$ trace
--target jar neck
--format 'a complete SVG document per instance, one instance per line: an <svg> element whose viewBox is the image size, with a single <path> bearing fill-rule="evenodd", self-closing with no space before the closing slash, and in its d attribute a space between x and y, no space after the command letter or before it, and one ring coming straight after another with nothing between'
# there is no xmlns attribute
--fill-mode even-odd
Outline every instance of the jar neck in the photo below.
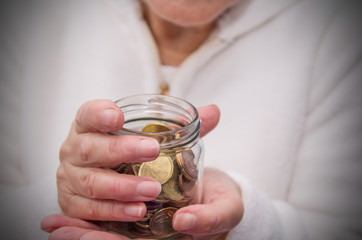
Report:
<svg viewBox="0 0 362 240"><path fill-rule="evenodd" d="M124 113L125 121L124 127L120 130L110 134L119 135L135 135L155 138L159 141L161 150L165 150L174 148L193 145L198 139L200 131L200 127L201 123L196 108L192 105L184 100L168 96L158 95L137 95L115 101ZM163 122L169 126L171 130L169 131L151 133L142 131L142 127L148 123L156 122L155 121Z"/></svg>

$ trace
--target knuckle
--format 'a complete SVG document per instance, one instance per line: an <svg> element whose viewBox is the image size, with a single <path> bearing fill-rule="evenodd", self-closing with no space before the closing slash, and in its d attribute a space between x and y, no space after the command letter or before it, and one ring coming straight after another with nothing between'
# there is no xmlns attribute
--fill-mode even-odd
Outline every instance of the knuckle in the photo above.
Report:
<svg viewBox="0 0 362 240"><path fill-rule="evenodd" d="M97 179L98 174L93 170L88 170L86 174L81 178L81 182L82 182L81 186L83 186L83 190L86 195L92 198L96 197L95 194L95 190Z"/></svg>
<svg viewBox="0 0 362 240"><path fill-rule="evenodd" d="M231 223L232 227L236 226L242 219L244 215L244 205L241 199L237 199L234 204L236 204L233 206L237 206L235 210L233 212L233 218L231 218Z"/></svg>
<svg viewBox="0 0 362 240"><path fill-rule="evenodd" d="M118 179L114 181L111 187L112 194L113 192L115 197L116 196L118 197L116 198L120 200L125 198L130 194L126 194L125 191L126 186L122 180Z"/></svg>
<svg viewBox="0 0 362 240"><path fill-rule="evenodd" d="M86 134L84 134L83 139L80 144L79 147L79 156L82 162L89 162L90 160L90 151L92 147L92 139L90 135Z"/></svg>
<svg viewBox="0 0 362 240"><path fill-rule="evenodd" d="M92 201L90 201L84 205L85 209L86 218L90 219L91 220L101 220L100 217L100 209L101 207L99 202L91 200Z"/></svg>
<svg viewBox="0 0 362 240"><path fill-rule="evenodd" d="M117 211L118 207L117 203L113 201L111 202L109 202L108 207L108 213L112 220L117 220L115 219L119 218L119 211Z"/></svg>
<svg viewBox="0 0 362 240"><path fill-rule="evenodd" d="M119 211L117 211L118 207L117 203L114 201L100 201L92 200L83 206L85 206L85 212L86 216L85 217L90 220L115 220L120 217L119 216Z"/></svg>
<svg viewBox="0 0 362 240"><path fill-rule="evenodd" d="M87 109L90 102L88 101L81 105L76 114L74 121L77 126L82 126L83 120L86 110Z"/></svg>
<svg viewBox="0 0 362 240"><path fill-rule="evenodd" d="M56 172L56 178L58 183L64 181L62 180L66 179L66 173L62 164L60 165L59 166Z"/></svg>
<svg viewBox="0 0 362 240"><path fill-rule="evenodd" d="M222 217L219 215L211 215L213 216L209 216L208 223L205 227L204 231L206 232L210 232L215 233L220 232L222 224L223 224Z"/></svg>
<svg viewBox="0 0 362 240"><path fill-rule="evenodd" d="M69 204L69 196L65 193L60 190L58 190L58 202L59 206L65 214L69 215L70 209L71 204Z"/></svg>
<svg viewBox="0 0 362 240"><path fill-rule="evenodd" d="M111 137L110 139L109 137L108 151L108 155L110 159L111 160L115 161L118 157L119 159L119 144L119 139L117 138Z"/></svg>
<svg viewBox="0 0 362 240"><path fill-rule="evenodd" d="M82 120L83 118L81 112L81 110L79 110L75 117L74 122L76 132L80 132L82 128L83 122L82 124L83 120Z"/></svg>
<svg viewBox="0 0 362 240"><path fill-rule="evenodd" d="M60 162L64 161L67 157L71 151L71 147L67 140L63 142L60 148L59 153L59 158Z"/></svg>

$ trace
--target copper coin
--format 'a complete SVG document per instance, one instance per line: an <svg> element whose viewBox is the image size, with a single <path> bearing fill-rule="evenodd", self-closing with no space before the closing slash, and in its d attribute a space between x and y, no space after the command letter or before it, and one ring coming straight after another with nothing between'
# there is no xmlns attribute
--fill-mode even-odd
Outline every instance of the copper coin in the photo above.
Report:
<svg viewBox="0 0 362 240"><path fill-rule="evenodd" d="M179 177L178 183L182 193L185 197L194 197L196 194L197 189L196 182L195 180L190 180L186 178L183 174L180 174Z"/></svg>
<svg viewBox="0 0 362 240"><path fill-rule="evenodd" d="M127 168L127 164L126 163L123 163L119 164L115 166L110 167L110 169L111 169L117 172L122 174L126 172Z"/></svg>
<svg viewBox="0 0 362 240"><path fill-rule="evenodd" d="M180 152L176 154L176 159L180 169L184 176L190 180L196 180L198 175L198 170L197 166L194 161L195 156L191 149L189 149Z"/></svg>
<svg viewBox="0 0 362 240"><path fill-rule="evenodd" d="M147 211L149 211L161 208L162 207L162 203L156 202L148 201L146 202L145 202L147 209Z"/></svg>
<svg viewBox="0 0 362 240"><path fill-rule="evenodd" d="M135 223L131 223L129 227L130 232L133 234L138 237L146 237L151 235L151 232L149 228L145 228L140 226Z"/></svg>

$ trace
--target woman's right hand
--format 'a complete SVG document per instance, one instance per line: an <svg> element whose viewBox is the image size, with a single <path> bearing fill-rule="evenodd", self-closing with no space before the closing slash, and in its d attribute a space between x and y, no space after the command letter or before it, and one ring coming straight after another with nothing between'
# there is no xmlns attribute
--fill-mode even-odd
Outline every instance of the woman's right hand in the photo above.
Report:
<svg viewBox="0 0 362 240"><path fill-rule="evenodd" d="M153 160L158 157L160 149L158 142L154 139L138 136L118 136L108 135L107 132L117 131L122 128L124 121L123 113L115 103L109 100L93 100L82 105L78 111L67 138L60 149L60 163L57 173L58 201L61 208L65 214L71 217L90 220L113 221L134 221L139 220L146 214L146 205L142 202L152 200L160 194L161 184L151 178L120 174L107 168L122 163L141 162Z"/></svg>

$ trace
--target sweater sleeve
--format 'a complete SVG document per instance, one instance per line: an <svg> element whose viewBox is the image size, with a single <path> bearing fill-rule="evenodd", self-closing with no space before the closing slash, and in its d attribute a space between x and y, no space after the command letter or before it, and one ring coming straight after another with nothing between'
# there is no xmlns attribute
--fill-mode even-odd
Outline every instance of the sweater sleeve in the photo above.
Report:
<svg viewBox="0 0 362 240"><path fill-rule="evenodd" d="M324 33L316 57L312 79L309 102L309 109L307 113L304 131L299 150L296 156L294 172L287 195L282 201L269 198L254 187L248 180L237 174L229 173L242 187L245 212L243 219L239 225L229 233L227 240L246 239L266 239L270 240L295 239L325 240L330 239L362 239L362 101L362 40L362 31L360 27L362 9L360 1L349 1L344 8L339 10Z"/></svg>
<svg viewBox="0 0 362 240"><path fill-rule="evenodd" d="M288 239L302 240L307 239L301 216L294 208L285 202L277 201L273 201L251 184L248 179L240 175L229 172L229 175L240 184L243 194L244 210L245 208L243 219L239 225L231 231L229 232L227 240L250 239L254 240L273 239L277 240Z"/></svg>

